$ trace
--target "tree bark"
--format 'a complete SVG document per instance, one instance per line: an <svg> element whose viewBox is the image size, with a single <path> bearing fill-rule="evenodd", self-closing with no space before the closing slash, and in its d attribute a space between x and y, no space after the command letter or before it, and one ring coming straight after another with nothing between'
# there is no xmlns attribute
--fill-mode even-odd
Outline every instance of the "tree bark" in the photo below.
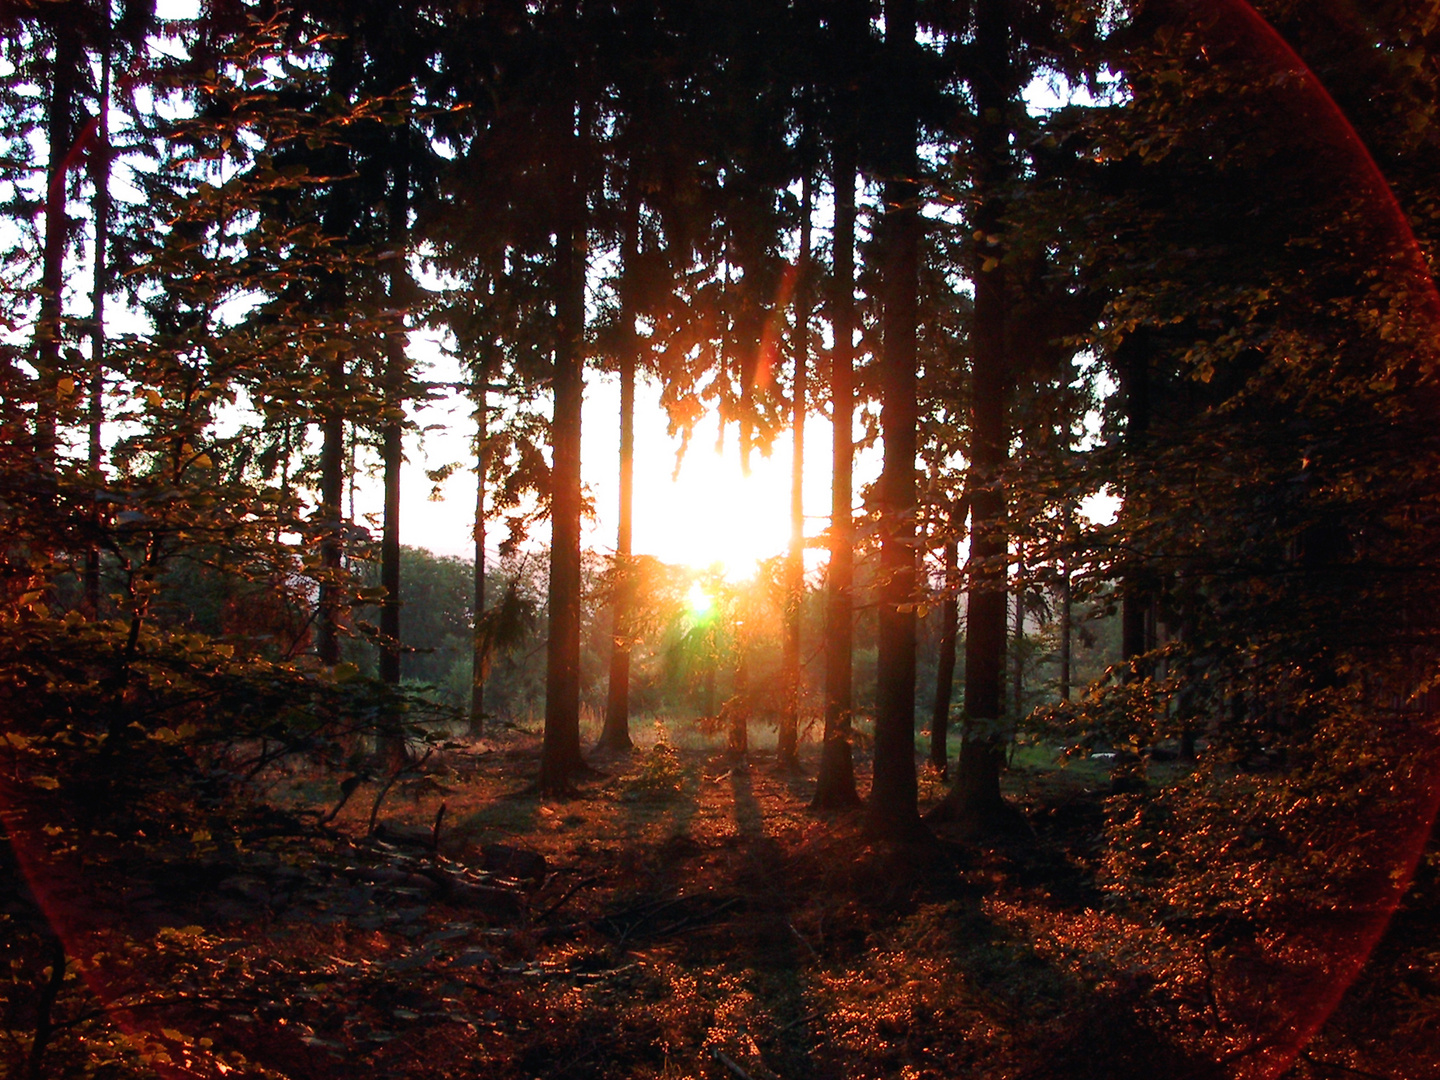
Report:
<svg viewBox="0 0 1440 1080"><path fill-rule="evenodd" d="M1059 696L1061 701L1070 701L1072 686L1073 634L1073 601L1070 569L1067 561L1061 564L1060 599L1060 663Z"/></svg>
<svg viewBox="0 0 1440 1080"><path fill-rule="evenodd" d="M1134 462L1143 454L1150 422L1149 342L1143 329L1127 336L1117 351L1117 361L1125 404L1126 425L1124 439L1126 453ZM1152 591L1145 569L1137 557L1125 566L1121 588L1121 649L1129 677L1134 676L1133 661L1152 647ZM1141 491L1125 491L1125 511L1128 517L1141 514Z"/></svg>
<svg viewBox="0 0 1440 1080"><path fill-rule="evenodd" d="M791 529L787 565L787 583L783 664L785 688L784 710L780 721L777 748L777 766L786 771L799 771L798 738L802 693L801 651L804 592L804 431L807 412L808 368L810 346L808 289L811 239L812 179L807 163L802 182L800 247L796 266L795 307L794 374L792 412L792 468L790 498Z"/></svg>
<svg viewBox="0 0 1440 1080"><path fill-rule="evenodd" d="M98 491L102 484L101 467L103 459L102 437L103 431L106 348L106 296L109 282L108 253L111 200L109 186L111 163L109 139L109 106L112 60L108 12L106 7L102 23L101 77L97 105L97 130L91 160L94 188L94 215L95 227L92 299L92 347L88 410L88 464L91 482ZM84 601L86 610L92 618L98 615L100 604L100 547L93 538L87 546L84 573ZM98 497L92 497L89 513L91 526L98 536L100 518Z"/></svg>
<svg viewBox="0 0 1440 1080"><path fill-rule="evenodd" d="M574 180L566 221L556 236L557 338L554 363L550 516L552 529L548 597L548 624L545 721L538 789L543 793L561 795L573 792L573 779L583 766L579 732L581 595L581 426L583 387L583 338L585 309L584 196L577 176Z"/></svg>
<svg viewBox="0 0 1440 1080"><path fill-rule="evenodd" d="M822 751L812 808L827 810L853 808L861 803L855 785L851 741L852 708L853 470L853 415L855 185L858 169L855 136L851 128L855 118L854 92L847 88L841 90L839 109L841 127L834 146L834 289L831 318L834 336L831 371L832 427L832 500L826 592L825 647L825 689ZM840 57L858 55L858 37L863 35L865 7L852 3L837 17Z"/></svg>
<svg viewBox="0 0 1440 1080"><path fill-rule="evenodd" d="M957 656L958 622L958 539L953 531L956 524L952 519L950 524L951 532L946 538L944 552L944 578L945 596L942 606L942 623L937 662L936 689L931 719L930 762L943 778L948 775L948 730L953 688L954 672Z"/></svg>
<svg viewBox="0 0 1440 1080"><path fill-rule="evenodd" d="M58 413L58 394L61 365L61 326L66 255L69 245L69 223L66 211L66 175L76 135L73 116L80 69L84 58L78 13L62 10L54 17L55 53L45 131L49 143L39 306L34 338L34 349L37 377L34 449L37 468L44 476L51 477L55 468Z"/></svg>
<svg viewBox="0 0 1440 1080"><path fill-rule="evenodd" d="M347 358L349 353L347 308L348 288L344 273L331 270L321 287L320 306L331 325L335 340L324 362L325 386L317 407L321 427L319 524L321 529L318 609L317 614L317 657L329 667L339 663L346 602L343 562L346 543L342 503L345 483L345 422L348 387ZM323 218L323 232L339 244L349 243L356 222L352 191L348 181L339 178L329 192L329 205ZM329 89L335 97L348 101L354 91L354 40L348 33L334 39L335 51L330 68ZM342 144L333 146L327 155L330 175L343 178L350 173L352 163L349 149Z"/></svg>
<svg viewBox="0 0 1440 1080"><path fill-rule="evenodd" d="M1006 814L999 782L1004 761L1003 686L1007 621L1005 500L1000 475L1007 458L1007 415L1008 367L1005 347L1006 287L1000 231L1003 208L1002 186L1010 173L1009 130L1004 116L1011 103L1013 78L1009 53L1009 18L1006 0L977 0L976 73L972 82L979 127L975 144L977 199L972 277L974 288L968 491L971 515L965 654L965 684L962 741L955 784L933 816L938 820L959 819L979 828L990 827Z"/></svg>
<svg viewBox="0 0 1440 1080"><path fill-rule="evenodd" d="M476 362L473 394L475 402L476 436L475 444L477 488L473 527L474 557L471 691L469 715L469 733L477 738L484 730L484 688L488 654L484 618L486 607L486 482L488 466L488 390L489 366L486 361Z"/></svg>
<svg viewBox="0 0 1440 1080"><path fill-rule="evenodd" d="M639 200L632 194L627 207L622 256L621 338L620 375L619 500L615 564L612 641L604 725L596 749L619 754L634 749L629 729L629 689L632 645L631 640L635 586L632 548L634 484L634 424L637 354L640 344L634 329L635 276L639 250Z"/></svg>
<svg viewBox="0 0 1440 1080"><path fill-rule="evenodd" d="M924 831L918 813L915 759L916 595L916 512L918 267L920 224L916 150L917 128L913 91L901 94L900 115L894 118L887 163L892 175L884 185L885 213L882 223L885 258L881 384L884 457L880 496L881 558L873 785L867 804L867 830L882 837L904 839ZM896 58L896 74L911 71L916 29L915 0L888 0L885 6L887 44Z"/></svg>
<svg viewBox="0 0 1440 1080"><path fill-rule="evenodd" d="M379 675L382 681L395 686L401 679L401 554L400 531L405 383L408 377L408 360L403 325L397 325L387 334L384 424L382 434L382 450L384 485L384 509L381 554L381 586L387 591L380 609L380 638ZM408 122L395 129L397 143L388 206L391 253L389 289L391 308L403 312L410 300L410 283L405 258L408 244L409 184Z"/></svg>

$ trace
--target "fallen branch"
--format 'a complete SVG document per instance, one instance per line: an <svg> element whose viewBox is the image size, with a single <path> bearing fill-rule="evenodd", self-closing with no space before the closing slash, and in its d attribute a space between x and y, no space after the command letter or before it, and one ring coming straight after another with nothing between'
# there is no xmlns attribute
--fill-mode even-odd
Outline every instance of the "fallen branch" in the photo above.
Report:
<svg viewBox="0 0 1440 1080"><path fill-rule="evenodd" d="M712 1056L740 1080L754 1080L754 1078L735 1061L722 1051L717 1048L712 1048Z"/></svg>
<svg viewBox="0 0 1440 1080"><path fill-rule="evenodd" d="M538 923L546 920L557 911L574 895L581 889L604 881L602 876L593 876L578 881L557 900L543 911L535 918Z"/></svg>

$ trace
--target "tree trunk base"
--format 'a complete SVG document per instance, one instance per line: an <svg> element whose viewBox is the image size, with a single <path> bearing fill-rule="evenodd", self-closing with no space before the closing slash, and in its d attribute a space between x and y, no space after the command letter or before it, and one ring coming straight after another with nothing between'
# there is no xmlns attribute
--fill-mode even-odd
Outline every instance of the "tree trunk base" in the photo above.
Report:
<svg viewBox="0 0 1440 1080"><path fill-rule="evenodd" d="M777 755L774 770L776 774L794 777L803 777L805 773L797 753L786 753Z"/></svg>
<svg viewBox="0 0 1440 1080"><path fill-rule="evenodd" d="M811 809L823 811L839 811L857 809L863 805L856 789L851 752L848 742L838 739L827 743L822 748L822 759L815 792L810 805Z"/></svg>
<svg viewBox="0 0 1440 1080"><path fill-rule="evenodd" d="M891 809L879 809L872 802L867 808L863 831L864 835L873 839L903 844L912 844L932 841L935 837L917 813L898 813Z"/></svg>
<svg viewBox="0 0 1440 1080"><path fill-rule="evenodd" d="M627 755L634 752L635 746L628 733L621 733L610 734L603 733L592 749L592 755L611 756L618 756Z"/></svg>
<svg viewBox="0 0 1440 1080"><path fill-rule="evenodd" d="M1033 830L1022 812L1006 802L989 800L974 802L962 800L953 788L951 793L923 817L928 825L944 825L948 835L958 834L962 839L1033 839Z"/></svg>

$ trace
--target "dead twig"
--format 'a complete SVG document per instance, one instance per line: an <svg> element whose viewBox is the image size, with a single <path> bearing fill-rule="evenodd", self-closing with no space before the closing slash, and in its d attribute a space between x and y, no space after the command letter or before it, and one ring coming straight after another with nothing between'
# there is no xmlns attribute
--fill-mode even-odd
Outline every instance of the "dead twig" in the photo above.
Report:
<svg viewBox="0 0 1440 1080"><path fill-rule="evenodd" d="M820 958L818 953L805 936L797 929L792 921L787 919L786 924L790 931L809 953L814 961L819 962Z"/></svg>
<svg viewBox="0 0 1440 1080"><path fill-rule="evenodd" d="M729 1056L717 1048L712 1048L712 1056L740 1080L755 1080L751 1075Z"/></svg>
<svg viewBox="0 0 1440 1080"><path fill-rule="evenodd" d="M418 774L419 770L426 764L435 751L433 747L426 751L425 755L417 763L403 766L390 776L377 794L373 804L368 823L368 835L374 835L379 811L384 799L397 781L403 776L409 774Z"/></svg>
<svg viewBox="0 0 1440 1080"><path fill-rule="evenodd" d="M583 888L597 884L604 880L602 876L594 876L579 880L559 898L536 917L537 922L545 921L558 910L574 895Z"/></svg>

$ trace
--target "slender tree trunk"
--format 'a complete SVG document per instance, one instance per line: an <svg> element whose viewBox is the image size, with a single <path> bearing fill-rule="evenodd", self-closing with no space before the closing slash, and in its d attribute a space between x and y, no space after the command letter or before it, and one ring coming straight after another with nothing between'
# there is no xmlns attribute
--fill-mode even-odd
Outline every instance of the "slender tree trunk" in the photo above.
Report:
<svg viewBox="0 0 1440 1080"><path fill-rule="evenodd" d="M1005 809L998 782L1004 762L1003 687L1007 621L1005 500L999 478L1007 457L1006 403L1008 378L1005 348L1006 286L999 231L1003 208L1000 190L1010 170L1008 125L1004 118L1010 102L1013 78L1009 54L1009 23L1006 0L977 0L976 75L972 85L980 122L976 145L976 172L979 201L975 216L974 288L970 466L967 482L971 514L965 654L964 723L955 784L935 814L936 819L959 818L980 827L993 824Z"/></svg>
<svg viewBox="0 0 1440 1080"><path fill-rule="evenodd" d="M109 103L112 61L107 8L105 8L96 137L91 159L93 181L95 186L94 207L95 230L92 299L92 347L88 410L89 414L88 464L91 482L97 490L101 486L102 446L106 351L105 303L108 284L109 219L111 202L109 186L111 162L109 139ZM98 615L100 603L100 547L95 538L87 546L84 576L85 608L92 618ZM91 526L98 538L100 518L98 497L92 497L89 513Z"/></svg>
<svg viewBox="0 0 1440 1080"><path fill-rule="evenodd" d="M1017 585L1014 601L1014 623L1012 640L1011 677L1011 689L1008 712L1011 722L1007 740L1013 742L1014 731L1023 709L1024 669L1024 629L1025 607L1023 586Z"/></svg>
<svg viewBox="0 0 1440 1080"><path fill-rule="evenodd" d="M1066 560L1061 566L1060 595L1060 665L1059 696L1062 701L1070 701L1072 687L1073 627L1073 602L1071 577L1069 564Z"/></svg>
<svg viewBox="0 0 1440 1080"><path fill-rule="evenodd" d="M1150 419L1149 342L1144 331L1138 331L1126 337L1119 349L1117 358L1126 410L1125 448L1132 461L1143 455ZM1138 558L1126 565L1123 573L1121 605L1121 638L1122 658L1128 665L1151 648L1151 623L1152 593L1145 569ZM1125 512L1129 515L1141 514L1142 493L1132 490L1125 492Z"/></svg>
<svg viewBox="0 0 1440 1080"><path fill-rule="evenodd" d="M62 10L52 21L55 28L55 55L45 131L49 144L39 307L34 340L37 377L34 448L37 468L48 477L55 468L61 360L61 326L66 255L68 248L69 230L66 212L66 172L71 162L76 133L72 117L83 55L78 16Z"/></svg>
<svg viewBox="0 0 1440 1080"><path fill-rule="evenodd" d="M632 645L631 640L635 585L632 552L634 476L634 424L637 354L641 343L634 329L634 278L639 249L639 200L632 193L627 209L623 244L620 379L619 500L615 566L616 575L613 610L612 642L604 726L596 749L619 753L634 749L629 730L629 689Z"/></svg>
<svg viewBox="0 0 1440 1080"><path fill-rule="evenodd" d="M916 466L918 415L917 363L918 279L920 224L916 153L917 127L912 94L904 94L903 115L895 118L888 157L892 175L885 183L883 344L881 424L885 446L880 501L881 558L873 785L867 805L867 829L881 837L906 838L924 830L918 815L915 740L917 499ZM887 0L885 7L887 46L901 60L896 69L908 71L915 47L915 0Z"/></svg>
<svg viewBox="0 0 1440 1080"><path fill-rule="evenodd" d="M780 720L777 750L777 766L785 771L799 771L798 738L803 683L801 667L802 619L804 596L804 433L807 410L810 311L808 293L811 239L812 180L808 164L802 182L800 250L797 259L795 295L795 315L796 321L792 418L792 467L790 501L791 530L787 566L787 596L783 664L785 687L784 711Z"/></svg>
<svg viewBox="0 0 1440 1080"><path fill-rule="evenodd" d="M750 663L748 642L743 631L736 638L736 656L732 692L728 705L729 716L727 735L727 753L736 764L744 764L748 751L748 727L751 697L750 688Z"/></svg>
<svg viewBox="0 0 1440 1080"><path fill-rule="evenodd" d="M346 406L349 395L347 365L349 351L348 288L344 274L332 271L322 287L320 305L331 323L336 340L325 362L325 388L318 404L321 430L319 519L321 525L319 587L317 619L317 653L322 663L334 667L341 659L341 634L347 606L344 566L346 542L342 503L345 485L346 443L345 434ZM352 188L345 180L338 180L329 193L330 203L324 218L324 233L338 243L349 243L356 222ZM349 100L354 90L354 38L348 34L336 38L329 80L329 91L338 99ZM331 176L344 177L351 171L351 157L348 147L336 144L328 153Z"/></svg>
<svg viewBox="0 0 1440 1080"><path fill-rule="evenodd" d="M379 677L393 686L401 679L401 478L403 462L404 388L409 373L404 325L395 325L386 336L385 406L382 445L384 485L384 510L381 555L381 585L386 591L380 610L380 636ZM391 255L389 288L391 307L403 312L410 300L410 283L405 257L408 245L409 187L409 123L395 128L396 145L388 208Z"/></svg>
<svg viewBox="0 0 1440 1080"><path fill-rule="evenodd" d="M342 578L342 563L345 545L342 503L344 488L345 441L343 403L346 378L346 368L343 350L338 350L327 364L327 399L322 408L320 467L320 513L322 531L320 546L320 581L317 624L317 652L322 663L332 666L340 662L340 634L344 601Z"/></svg>
<svg viewBox="0 0 1440 1080"><path fill-rule="evenodd" d="M854 133L848 128L854 119L854 94L846 89L841 95L841 129L834 148L834 289L831 318L834 335L831 372L832 422L832 499L826 591L824 703L822 754L812 806L817 809L845 809L860 805L854 777L851 741L852 708L853 470L853 409L855 186L858 169ZM865 8L852 3L838 16L843 55L859 52L855 38L863 32Z"/></svg>
<svg viewBox="0 0 1440 1080"><path fill-rule="evenodd" d="M566 218L556 240L557 304L557 337L553 379L552 466L550 512L552 534L549 578L545 724L538 786L543 794L569 794L573 789L573 779L583 766L579 731L581 598L581 427L583 384L583 339L585 310L584 193L576 175Z"/></svg>
<svg viewBox="0 0 1440 1080"><path fill-rule="evenodd" d="M951 532L945 541L944 558L944 578L945 596L942 606L942 624L937 663L936 689L931 721L930 762L942 777L948 775L948 729L953 689L953 681L957 655L958 621L958 538L954 535L955 522L951 521Z"/></svg>
<svg viewBox="0 0 1440 1080"><path fill-rule="evenodd" d="M477 486L473 530L474 552L471 695L470 708L470 732L473 737L483 734L485 717L484 694L492 646L485 617L487 612L487 529L486 490L490 457L490 439L488 425L488 394L493 388L490 383L495 362L488 357L477 361L474 370L473 397L475 404L476 435L475 444Z"/></svg>

